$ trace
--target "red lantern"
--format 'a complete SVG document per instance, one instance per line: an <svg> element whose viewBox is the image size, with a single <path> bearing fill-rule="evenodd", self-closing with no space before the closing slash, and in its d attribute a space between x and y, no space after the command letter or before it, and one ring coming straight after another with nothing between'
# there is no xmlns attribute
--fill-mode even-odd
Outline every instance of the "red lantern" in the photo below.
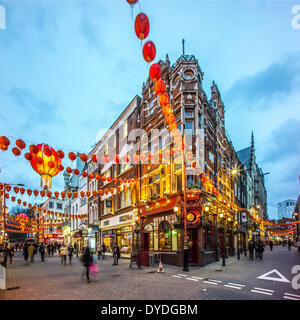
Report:
<svg viewBox="0 0 300 320"><path fill-rule="evenodd" d="M65 192L61 192L61 196L63 200L65 197Z"/></svg>
<svg viewBox="0 0 300 320"><path fill-rule="evenodd" d="M118 180L117 178L114 178L113 181L115 184L119 181Z"/></svg>
<svg viewBox="0 0 300 320"><path fill-rule="evenodd" d="M8 192L11 190L11 186L10 185L6 185L5 188L7 191Z"/></svg>
<svg viewBox="0 0 300 320"><path fill-rule="evenodd" d="M104 189L104 193L107 195L109 191L108 189Z"/></svg>
<svg viewBox="0 0 300 320"><path fill-rule="evenodd" d="M12 196L11 199L14 203L16 199L16 197Z"/></svg>
<svg viewBox="0 0 300 320"><path fill-rule="evenodd" d="M94 179L94 174L92 173L89 174L89 179L92 179L90 180Z"/></svg>
<svg viewBox="0 0 300 320"><path fill-rule="evenodd" d="M102 182L105 182L106 181L106 177L104 176L102 176Z"/></svg>
<svg viewBox="0 0 300 320"><path fill-rule="evenodd" d="M124 154L123 161L127 163L131 160L130 159L129 156L126 154L125 156Z"/></svg>
<svg viewBox="0 0 300 320"><path fill-rule="evenodd" d="M112 178L111 180L111 177L107 177L107 181L108 183L111 182Z"/></svg>
<svg viewBox="0 0 300 320"><path fill-rule="evenodd" d="M49 146L45 145L44 148L43 152L47 157L51 157L52 155L52 151Z"/></svg>
<svg viewBox="0 0 300 320"><path fill-rule="evenodd" d="M116 164L118 164L120 161L120 159L118 155L115 155L113 159Z"/></svg>
<svg viewBox="0 0 300 320"><path fill-rule="evenodd" d="M14 188L14 192L17 193L19 192L19 187L15 186Z"/></svg>
<svg viewBox="0 0 300 320"><path fill-rule="evenodd" d="M81 155L80 153L80 159L84 162L86 162L88 158L86 154L82 153Z"/></svg>
<svg viewBox="0 0 300 320"><path fill-rule="evenodd" d="M31 189L27 189L27 193L29 197L30 195L31 197L32 191Z"/></svg>
<svg viewBox="0 0 300 320"><path fill-rule="evenodd" d="M77 168L75 170L74 168L74 173L77 177L78 176L80 172L79 171Z"/></svg>
<svg viewBox="0 0 300 320"><path fill-rule="evenodd" d="M40 194L43 198L45 196L45 192L46 191L42 190L41 189Z"/></svg>
<svg viewBox="0 0 300 320"><path fill-rule="evenodd" d="M37 164L42 165L43 163L43 159L41 157L37 157L36 160Z"/></svg>
<svg viewBox="0 0 300 320"><path fill-rule="evenodd" d="M120 184L124 181L123 180L122 178L119 178L119 182Z"/></svg>
<svg viewBox="0 0 300 320"><path fill-rule="evenodd" d="M175 122L169 125L169 130L172 131L177 129L177 125ZM183 148L184 150L184 145L182 146Z"/></svg>
<svg viewBox="0 0 300 320"><path fill-rule="evenodd" d="M72 192L67 192L67 195L70 200L72 196Z"/></svg>
<svg viewBox="0 0 300 320"><path fill-rule="evenodd" d="M152 41L148 41L144 44L143 49L143 56L146 62L151 62L155 59L156 53L156 49L154 43Z"/></svg>
<svg viewBox="0 0 300 320"><path fill-rule="evenodd" d="M95 177L95 178L98 182L101 178L99 174L98 173Z"/></svg>
<svg viewBox="0 0 300 320"><path fill-rule="evenodd" d="M12 152L13 152L15 156L19 156L21 153L20 149L16 147L15 146L12 150Z"/></svg>
<svg viewBox="0 0 300 320"><path fill-rule="evenodd" d="M161 75L161 68L159 64L157 63L155 63L151 65L149 72L150 79L154 82L158 81L160 79Z"/></svg>
<svg viewBox="0 0 300 320"><path fill-rule="evenodd" d="M131 6L135 5L138 1L139 0L126 0Z"/></svg>
<svg viewBox="0 0 300 320"><path fill-rule="evenodd" d="M104 163L108 163L110 160L108 156L109 155L104 155L102 159Z"/></svg>
<svg viewBox="0 0 300 320"><path fill-rule="evenodd" d="M162 111L165 117L166 117L170 114L172 113L172 109L170 105L168 104L162 107Z"/></svg>
<svg viewBox="0 0 300 320"><path fill-rule="evenodd" d="M53 169L54 167L55 169L55 163L53 161L49 161L48 164L49 168Z"/></svg>
<svg viewBox="0 0 300 320"><path fill-rule="evenodd" d="M146 14L142 13L140 13L136 16L134 28L135 26L135 32L137 36L140 40L144 40L148 36L150 28L150 25L149 20Z"/></svg>
<svg viewBox="0 0 300 320"><path fill-rule="evenodd" d="M86 171L83 171L82 174L82 175L85 179L88 175Z"/></svg>
<svg viewBox="0 0 300 320"><path fill-rule="evenodd" d="M50 198L51 198L52 192L50 191L47 192L47 197Z"/></svg>
<svg viewBox="0 0 300 320"><path fill-rule="evenodd" d="M160 95L159 100L159 104L162 106L168 105L169 103L169 97L167 93L164 93Z"/></svg>
<svg viewBox="0 0 300 320"><path fill-rule="evenodd" d="M174 123L175 119L175 115L172 113L170 113L167 117L166 121L168 125L169 123L169 125L173 123Z"/></svg>
<svg viewBox="0 0 300 320"><path fill-rule="evenodd" d="M66 170L67 173L70 174L71 174L73 170L69 167L67 167Z"/></svg>
<svg viewBox="0 0 300 320"><path fill-rule="evenodd" d="M165 84L163 80L162 81L161 79L157 81L155 85L155 91L157 95L163 94L166 90Z"/></svg>
<svg viewBox="0 0 300 320"><path fill-rule="evenodd" d="M72 161L76 160L76 156L75 153L71 152L68 154L69 159Z"/></svg>
<svg viewBox="0 0 300 320"><path fill-rule="evenodd" d="M97 155L93 154L95 155L92 155L91 160L95 163L99 162L98 161L98 159Z"/></svg>
<svg viewBox="0 0 300 320"><path fill-rule="evenodd" d="M85 192L83 191L80 192L81 198L84 198L85 196Z"/></svg>
<svg viewBox="0 0 300 320"><path fill-rule="evenodd" d="M103 190L99 189L98 192L99 196L101 197L103 194Z"/></svg>
<svg viewBox="0 0 300 320"><path fill-rule="evenodd" d="M191 167L194 168L196 168L196 161L192 161L191 163Z"/></svg>
<svg viewBox="0 0 300 320"><path fill-rule="evenodd" d="M55 191L54 194L57 199L59 196L59 192Z"/></svg>
<svg viewBox="0 0 300 320"><path fill-rule="evenodd" d="M16 139L16 144L19 149L25 149L26 145L24 141L20 139L18 139L17 141Z"/></svg>
<svg viewBox="0 0 300 320"><path fill-rule="evenodd" d="M86 191L87 198L88 197L90 197L91 193L90 191Z"/></svg>
<svg viewBox="0 0 300 320"><path fill-rule="evenodd" d="M8 138L4 136L1 136L0 139L0 149L3 151L7 150L7 149L10 144L10 142Z"/></svg>
<svg viewBox="0 0 300 320"><path fill-rule="evenodd" d="M64 166L63 165L59 165L58 168L58 170L61 171L59 172L64 171Z"/></svg>
<svg viewBox="0 0 300 320"><path fill-rule="evenodd" d="M38 196L39 192L38 190L34 190L33 192L36 198Z"/></svg>
<svg viewBox="0 0 300 320"><path fill-rule="evenodd" d="M24 157L25 157L26 160L31 161L33 159L33 155L32 157L31 153L25 153Z"/></svg>
<svg viewBox="0 0 300 320"><path fill-rule="evenodd" d="M58 158L63 159L64 157L65 156L63 151L62 150L58 150L56 153Z"/></svg>
<svg viewBox="0 0 300 320"><path fill-rule="evenodd" d="M23 195L25 193L25 189L24 188L20 188L20 193Z"/></svg>

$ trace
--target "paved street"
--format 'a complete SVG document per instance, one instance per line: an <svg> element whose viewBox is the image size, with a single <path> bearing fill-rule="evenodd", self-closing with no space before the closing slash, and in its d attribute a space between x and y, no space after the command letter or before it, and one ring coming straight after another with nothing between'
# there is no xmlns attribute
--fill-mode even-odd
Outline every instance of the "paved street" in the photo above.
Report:
<svg viewBox="0 0 300 320"><path fill-rule="evenodd" d="M118 266L112 266L112 258L108 257L100 261L96 260L99 266L100 272L95 276L91 277L92 282L88 283L82 279L83 268L76 257L73 264L61 265L59 256L47 257L43 264L37 254L36 261L28 266L24 266L23 257L18 251L12 265L8 265L7 272L7 288L13 289L0 292L0 299L55 300L59 299L82 300L86 299L99 300L105 299L112 300L142 299L157 300L163 299L222 300L250 299L300 300L300 291L292 288L291 281L294 276L291 272L292 267L296 264L300 265L300 254L294 247L290 253L286 247L275 247L271 253L268 247L265 252L263 261L250 261L248 257L242 256L240 261L235 258L228 259L226 267L222 267L220 262L212 264L203 268L191 268L189 273L184 273L181 268L165 265L165 273L157 273L156 269L144 267L140 270L135 267L129 270L129 259L121 259ZM275 269L291 282L282 282L258 279L257 277ZM273 273L268 277L279 277Z"/></svg>

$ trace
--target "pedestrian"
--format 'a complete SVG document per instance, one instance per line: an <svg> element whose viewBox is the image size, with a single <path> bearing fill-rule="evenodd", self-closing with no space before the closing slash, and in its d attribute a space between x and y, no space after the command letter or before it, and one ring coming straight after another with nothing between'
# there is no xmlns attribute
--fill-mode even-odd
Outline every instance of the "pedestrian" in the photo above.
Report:
<svg viewBox="0 0 300 320"><path fill-rule="evenodd" d="M89 246L88 246L84 249L83 256L82 254L81 260L85 269L85 271L84 269L86 276L88 284L89 283L91 282L89 276L89 268L93 261L93 256L90 251Z"/></svg>
<svg viewBox="0 0 300 320"><path fill-rule="evenodd" d="M256 249L258 253L258 258L259 256L260 260L264 260L263 259L264 246L263 243L260 241L262 240L259 240L257 245Z"/></svg>
<svg viewBox="0 0 300 320"><path fill-rule="evenodd" d="M65 265L66 265L66 258L68 254L68 249L66 245L64 243L60 249L61 263Z"/></svg>
<svg viewBox="0 0 300 320"><path fill-rule="evenodd" d="M45 252L45 245L42 243L41 242L39 249L41 257L41 261L44 262Z"/></svg>
<svg viewBox="0 0 300 320"><path fill-rule="evenodd" d="M35 252L38 252L38 246L39 248L38 244L39 243L34 243Z"/></svg>
<svg viewBox="0 0 300 320"><path fill-rule="evenodd" d="M68 247L68 252L69 260L69 264L73 263L72 262L73 250L74 250L71 244L71 242Z"/></svg>
<svg viewBox="0 0 300 320"><path fill-rule="evenodd" d="M23 252L24 260L24 264L28 264L28 258L29 254L28 252L29 246L27 242L25 242L24 246L22 243Z"/></svg>
<svg viewBox="0 0 300 320"><path fill-rule="evenodd" d="M97 246L98 260L100 260L101 254L101 246L99 243Z"/></svg>
<svg viewBox="0 0 300 320"><path fill-rule="evenodd" d="M291 250L292 242L290 238L288 241L288 246L289 252Z"/></svg>
<svg viewBox="0 0 300 320"><path fill-rule="evenodd" d="M113 249L113 260L114 258L113 262L114 261L113 265L118 265L118 260L120 257L120 249L118 245L116 244Z"/></svg>
<svg viewBox="0 0 300 320"><path fill-rule="evenodd" d="M273 242L272 239L269 243L270 249L271 252L273 248Z"/></svg>
<svg viewBox="0 0 300 320"><path fill-rule="evenodd" d="M51 251L51 247L50 243L48 243L47 247L47 251L49 258L50 256Z"/></svg>
<svg viewBox="0 0 300 320"><path fill-rule="evenodd" d="M103 241L102 248L102 259L106 258L105 257L106 247Z"/></svg>
<svg viewBox="0 0 300 320"><path fill-rule="evenodd" d="M33 243L31 243L28 249L28 253L30 260L31 258L31 263L32 263L34 262L35 248L33 245Z"/></svg>
<svg viewBox="0 0 300 320"><path fill-rule="evenodd" d="M10 260L10 264L12 264L12 260L14 253L14 246L10 243L8 243L7 250L7 255L8 255Z"/></svg>
<svg viewBox="0 0 300 320"><path fill-rule="evenodd" d="M7 264L7 259L8 253L7 244L3 245L1 245L1 246L2 255L3 259L2 265L5 269Z"/></svg>
<svg viewBox="0 0 300 320"><path fill-rule="evenodd" d="M254 260L253 254L254 256L255 243L253 239L249 242L248 246L250 258L250 260Z"/></svg>
<svg viewBox="0 0 300 320"><path fill-rule="evenodd" d="M53 256L54 250L54 245L53 242L50 246L51 254L51 256Z"/></svg>

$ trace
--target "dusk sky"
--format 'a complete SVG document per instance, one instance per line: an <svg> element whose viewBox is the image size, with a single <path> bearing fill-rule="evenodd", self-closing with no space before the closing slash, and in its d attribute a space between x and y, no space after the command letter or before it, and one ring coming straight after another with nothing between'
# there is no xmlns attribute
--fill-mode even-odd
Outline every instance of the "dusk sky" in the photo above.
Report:
<svg viewBox="0 0 300 320"><path fill-rule="evenodd" d="M89 152L92 146L111 125L137 93L141 97L142 85L147 79L149 66L142 58L141 45L134 32L134 16L140 12L139 4L132 11L126 0L62 1L0 1L6 10L6 29L0 29L0 135L22 139L28 144L46 143L56 149L61 148L66 152L70 151ZM300 1L218 1L141 0L142 11L148 15L150 22L150 40L154 41L157 49L156 62L168 54L172 65L182 53L182 39L185 38L185 53L195 55L204 74L204 88L209 98L211 82L215 79L225 105L225 119L226 129L237 151L250 145L251 131L254 132L256 159L264 172L271 172L265 177L268 196L268 209L270 218L277 218L277 202L287 199L296 199L299 193L300 155L300 111L300 29L292 28L292 9ZM24 183L27 187L40 189L40 177L33 171L23 155L17 158L10 152L0 152L0 181L8 183ZM53 180L53 191L63 189L63 179L61 174Z"/></svg>

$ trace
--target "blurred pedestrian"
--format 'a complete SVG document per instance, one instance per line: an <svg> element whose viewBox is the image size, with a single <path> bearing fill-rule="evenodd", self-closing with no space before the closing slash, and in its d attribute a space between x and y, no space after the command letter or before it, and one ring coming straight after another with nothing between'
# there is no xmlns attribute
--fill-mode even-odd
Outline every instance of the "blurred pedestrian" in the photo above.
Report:
<svg viewBox="0 0 300 320"><path fill-rule="evenodd" d="M102 259L106 258L105 257L106 247L103 241L102 248Z"/></svg>
<svg viewBox="0 0 300 320"><path fill-rule="evenodd" d="M99 261L101 256L101 251L102 251L100 243L97 245L97 249L98 259Z"/></svg>
<svg viewBox="0 0 300 320"><path fill-rule="evenodd" d="M68 254L68 249L66 245L64 243L60 249L61 263L65 265L66 265L66 258Z"/></svg>
<svg viewBox="0 0 300 320"><path fill-rule="evenodd" d="M26 241L24 245L22 245L23 250L24 262L26 264L28 264L28 258L29 254L28 252L29 246L27 242Z"/></svg>
<svg viewBox="0 0 300 320"><path fill-rule="evenodd" d="M30 260L31 258L31 263L32 263L34 262L35 248L33 245L33 243L31 243L28 249L28 253Z"/></svg>
<svg viewBox="0 0 300 320"><path fill-rule="evenodd" d="M88 284L89 283L92 281L90 281L89 272L89 268L93 261L93 256L90 251L89 246L87 246L84 250L83 254L81 259L85 270L84 269L86 276Z"/></svg>
<svg viewBox="0 0 300 320"><path fill-rule="evenodd" d="M263 244L261 241L262 240L259 240L257 246L256 245L256 250L258 254L257 257L261 259L259 260L263 260L264 245Z"/></svg>
<svg viewBox="0 0 300 320"><path fill-rule="evenodd" d="M50 248L51 252L51 256L53 256L54 250L54 245L55 244L51 243Z"/></svg>
<svg viewBox="0 0 300 320"><path fill-rule="evenodd" d="M271 252L273 249L273 242L272 239L269 243L270 249Z"/></svg>
<svg viewBox="0 0 300 320"><path fill-rule="evenodd" d="M288 246L289 252L291 250L292 242L290 238L288 241Z"/></svg>
<svg viewBox="0 0 300 320"><path fill-rule="evenodd" d="M47 248L47 252L49 257L50 257L51 249L51 245L52 244L48 243Z"/></svg>
<svg viewBox="0 0 300 320"><path fill-rule="evenodd" d="M255 243L253 239L251 240L250 241L248 245L250 260L254 260L253 254L254 256Z"/></svg>
<svg viewBox="0 0 300 320"><path fill-rule="evenodd" d="M113 263L114 261L113 265L118 265L118 260L120 257L120 249L118 245L116 244L113 249L113 260L114 258Z"/></svg>
<svg viewBox="0 0 300 320"><path fill-rule="evenodd" d="M7 250L7 254L9 258L10 262L10 264L12 264L12 260L14 253L14 246L10 243L8 243Z"/></svg>
<svg viewBox="0 0 300 320"><path fill-rule="evenodd" d="M71 244L71 242L68 247L68 252L69 260L69 264L73 263L72 262L72 258L74 249L73 248Z"/></svg>
<svg viewBox="0 0 300 320"><path fill-rule="evenodd" d="M39 249L41 257L41 261L44 262L45 252L45 245L42 243L41 242Z"/></svg>

